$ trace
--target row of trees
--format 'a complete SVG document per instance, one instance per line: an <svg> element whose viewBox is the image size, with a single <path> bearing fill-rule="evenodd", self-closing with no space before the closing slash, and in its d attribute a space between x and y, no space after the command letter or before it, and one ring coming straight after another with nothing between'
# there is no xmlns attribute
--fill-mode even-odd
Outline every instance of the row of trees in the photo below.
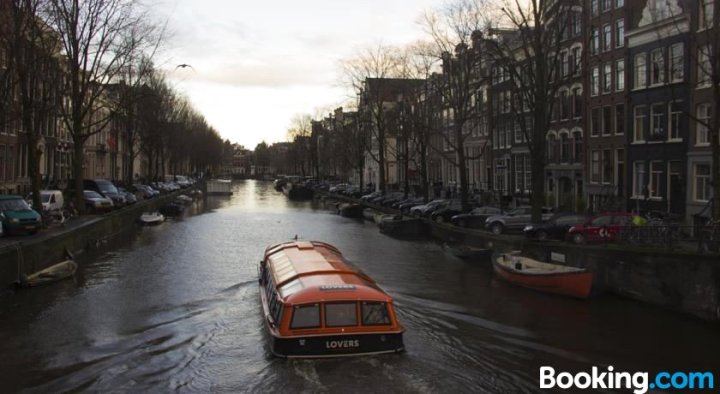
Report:
<svg viewBox="0 0 720 394"><path fill-rule="evenodd" d="M358 144L379 167L379 189L386 191L385 164L389 154L407 170L408 162L415 161L426 197L428 192L428 159L430 153L441 156L458 170L460 200L466 207L469 199L468 161L480 158L467 153L468 140L491 111L487 88L492 84L493 68L499 68L510 77L508 100L529 152L531 173L531 202L534 221L540 220L542 207L545 203L546 134L551 125L551 115L560 104L557 92L566 83L561 77L563 40L577 21L572 11L576 6L586 7L588 2L545 0L455 0L443 7L427 12L420 20L427 38L405 47L378 45L361 50L354 56L341 62L345 83L352 88L358 109L356 126L361 141L353 140L353 134L341 136L337 149L350 143ZM696 38L700 49L690 55L703 57L694 61L710 82L715 105L709 117L698 118L692 109L684 115L706 128L712 148L712 184L715 196L720 195L719 131L720 127L720 64L718 60L720 13L704 6L705 19ZM419 84L408 83L413 89L398 89L396 80L423 81ZM685 15L696 12L694 2L682 2ZM386 145L391 134L400 146L390 150ZM720 204L713 204L713 217L720 220ZM443 116L452 116L449 129L443 129ZM363 160L352 162L358 172L363 173ZM490 150L482 148L479 155L486 155ZM387 97L391 91L396 97Z"/></svg>
<svg viewBox="0 0 720 394"><path fill-rule="evenodd" d="M28 146L28 168L35 206L39 206L40 172L40 152L37 148L48 119L58 119L61 127L68 131L73 144L72 171L76 190L82 190L85 142L92 136L112 126L119 128L130 158L126 181L131 183L134 172L133 159L142 152L151 161L152 175L162 175L163 169L172 169L186 160L199 169L211 164L221 156L222 141L201 115L190 106L187 100L177 94L153 64L152 60L163 39L163 26L148 18L149 12L138 0L7 0L0 4L0 79L4 88L0 90L0 122L20 123ZM82 194L77 193L75 207L83 207Z"/></svg>

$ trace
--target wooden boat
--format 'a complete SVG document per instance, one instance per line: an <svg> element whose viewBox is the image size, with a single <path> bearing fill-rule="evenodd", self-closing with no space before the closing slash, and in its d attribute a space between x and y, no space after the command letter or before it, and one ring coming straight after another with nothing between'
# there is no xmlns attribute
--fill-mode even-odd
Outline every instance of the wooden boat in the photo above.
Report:
<svg viewBox="0 0 720 394"><path fill-rule="evenodd" d="M399 352L404 350L402 335L405 330L398 321L393 305L393 299L379 287L374 280L350 265L336 248L324 242L291 241L267 247L259 267L260 296L266 327L271 338L270 349L277 356L296 358L335 357Z"/></svg>
<svg viewBox="0 0 720 394"><path fill-rule="evenodd" d="M159 212L145 212L147 213L143 213L140 217L139 220L142 224L149 225L156 225L161 223L165 221L165 216Z"/></svg>
<svg viewBox="0 0 720 394"><path fill-rule="evenodd" d="M423 235L424 225L421 219L417 218L408 218L401 215L384 215L378 224L378 226L381 232L388 235L400 237Z"/></svg>
<svg viewBox="0 0 720 394"><path fill-rule="evenodd" d="M340 205L339 210L340 215L344 217L353 218L363 218L363 211L364 207L362 205L353 203L346 203Z"/></svg>
<svg viewBox="0 0 720 394"><path fill-rule="evenodd" d="M493 252L492 249L480 248L459 244L444 243L442 248L457 257L463 259L485 259L489 260L492 256Z"/></svg>
<svg viewBox="0 0 720 394"><path fill-rule="evenodd" d="M540 291L578 298L588 298L592 287L592 274L583 268L571 267L562 265L540 262L533 259L515 254L504 254L497 257L494 261L494 269L497 274L504 279L520 286Z"/></svg>
<svg viewBox="0 0 720 394"><path fill-rule="evenodd" d="M173 202L164 205L159 208L159 212L167 217L168 216L178 216L182 214L186 205Z"/></svg>
<svg viewBox="0 0 720 394"><path fill-rule="evenodd" d="M363 217L365 220L374 221L374 218L377 213L378 212L371 208L364 208L362 213Z"/></svg>
<svg viewBox="0 0 720 394"><path fill-rule="evenodd" d="M20 285L23 287L34 287L51 283L67 278L73 275L77 269L77 265L71 258L28 276L23 276Z"/></svg>

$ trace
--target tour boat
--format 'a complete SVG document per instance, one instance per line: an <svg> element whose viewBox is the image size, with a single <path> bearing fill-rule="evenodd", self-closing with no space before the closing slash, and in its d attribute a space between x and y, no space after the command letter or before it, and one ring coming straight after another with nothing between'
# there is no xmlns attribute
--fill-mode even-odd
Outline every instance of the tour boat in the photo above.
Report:
<svg viewBox="0 0 720 394"><path fill-rule="evenodd" d="M520 286L540 291L578 298L587 298L590 294L592 286L592 273L588 272L586 269L542 262L526 257L520 256L515 253L501 255L494 260L494 269L497 274L504 279Z"/></svg>
<svg viewBox="0 0 720 394"><path fill-rule="evenodd" d="M34 287L51 283L67 278L73 275L77 269L77 265L71 258L64 261L32 274L28 276L23 276L20 283L21 287Z"/></svg>
<svg viewBox="0 0 720 394"><path fill-rule="evenodd" d="M259 267L260 297L266 326L271 338L270 350L277 356L293 358L335 357L399 352L404 350L402 335L405 330L398 321L393 304L393 299L378 286L375 281L359 270L352 267L337 248L324 242L291 241L267 247Z"/></svg>

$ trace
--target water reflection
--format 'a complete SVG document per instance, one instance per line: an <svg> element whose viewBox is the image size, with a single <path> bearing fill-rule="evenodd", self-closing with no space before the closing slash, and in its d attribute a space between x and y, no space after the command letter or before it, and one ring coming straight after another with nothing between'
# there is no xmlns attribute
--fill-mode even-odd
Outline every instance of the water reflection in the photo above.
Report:
<svg viewBox="0 0 720 394"><path fill-rule="evenodd" d="M138 230L131 243L82 265L75 280L29 291L22 291L0 299L0 353L0 375L6 391L50 392L72 390L151 392L176 390L209 392L266 391L477 392L536 392L539 365L552 365L557 369L584 370L593 365L611 365L628 370L718 368L716 324L605 295L585 302L518 289L496 279L489 264L468 263L443 252L439 245L429 241L402 241L381 235L373 224L339 217L316 203L289 201L268 183L247 181L236 183L232 197L208 197L205 205L193 208L185 218ZM330 241L395 297L401 322L407 327L405 354L337 360L289 361L272 357L267 349L258 300L256 266L266 245L295 236Z"/></svg>

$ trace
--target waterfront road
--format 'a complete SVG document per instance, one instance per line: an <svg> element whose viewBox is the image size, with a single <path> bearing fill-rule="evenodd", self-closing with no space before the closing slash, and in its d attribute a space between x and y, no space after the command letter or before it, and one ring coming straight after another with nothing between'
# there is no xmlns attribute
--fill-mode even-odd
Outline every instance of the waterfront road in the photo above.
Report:
<svg viewBox="0 0 720 394"><path fill-rule="evenodd" d="M135 392L488 392L537 392L540 365L576 372L611 365L622 371L694 370L720 372L719 324L603 294L583 302L516 288L496 279L489 264L465 262L443 252L441 246L429 240L400 241L380 234L374 224L343 218L310 202L290 202L269 183L246 181L237 183L232 197L212 197L179 220L171 220L161 225L139 229L131 241L102 256L82 262L75 279L40 288L0 295L0 380L3 392L62 392L66 391ZM404 354L334 360L283 360L269 355L259 306L256 267L266 245L296 236L333 243L395 298L401 321L406 327Z"/></svg>

